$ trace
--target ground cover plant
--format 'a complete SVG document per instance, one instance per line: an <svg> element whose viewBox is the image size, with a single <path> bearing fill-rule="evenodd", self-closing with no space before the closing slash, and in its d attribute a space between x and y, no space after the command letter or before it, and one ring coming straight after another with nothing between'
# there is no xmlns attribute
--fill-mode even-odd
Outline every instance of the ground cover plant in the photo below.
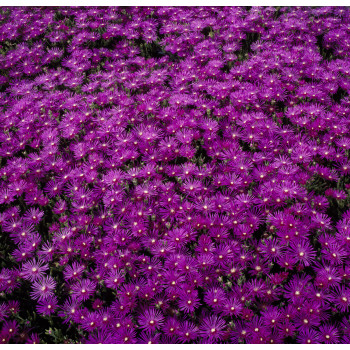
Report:
<svg viewBox="0 0 350 350"><path fill-rule="evenodd" d="M342 7L120 7L1 8L0 15L0 343L350 343L350 212L349 207L350 173L350 11Z"/></svg>

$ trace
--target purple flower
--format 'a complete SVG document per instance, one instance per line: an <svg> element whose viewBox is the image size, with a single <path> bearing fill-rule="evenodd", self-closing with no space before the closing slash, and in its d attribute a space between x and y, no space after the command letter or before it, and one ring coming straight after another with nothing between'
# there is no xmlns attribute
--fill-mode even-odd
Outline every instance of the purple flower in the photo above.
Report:
<svg viewBox="0 0 350 350"><path fill-rule="evenodd" d="M41 260L37 261L36 260L32 260L32 261L27 262L22 265L22 271L21 273L22 277L30 281L35 281L33 280L41 279L45 276L45 272L48 270L49 266L42 261Z"/></svg>
<svg viewBox="0 0 350 350"><path fill-rule="evenodd" d="M77 300L80 301L80 300L84 301L90 298L90 297L95 291L96 287L96 283L88 279L82 279L72 285L71 288L72 297Z"/></svg>
<svg viewBox="0 0 350 350"><path fill-rule="evenodd" d="M164 322L164 317L161 313L160 311L153 309L145 309L141 314L138 320L139 323L141 328L146 330L147 331L154 331L162 326Z"/></svg>
<svg viewBox="0 0 350 350"><path fill-rule="evenodd" d="M204 318L200 325L199 330L200 335L207 339L214 341L217 341L222 339L224 335L226 326L225 320L217 316L209 316Z"/></svg>
<svg viewBox="0 0 350 350"><path fill-rule="evenodd" d="M54 296L54 292L53 292L56 286L56 282L53 278L49 276L45 276L36 281L33 282L32 287L33 291L31 293L31 297L35 299L35 300L42 301Z"/></svg>
<svg viewBox="0 0 350 350"><path fill-rule="evenodd" d="M37 309L38 313L44 316L49 316L53 314L57 308L58 304L57 303L57 298L54 296L38 302Z"/></svg>
<svg viewBox="0 0 350 350"><path fill-rule="evenodd" d="M0 275L0 318L5 325L0 331L0 342L5 343L71 342L76 343L349 343L350 335L345 317L349 310L350 250L349 118L350 106L350 10L346 7L136 7L35 8L12 7L0 9L0 177L0 247L2 268ZM9 331L18 315L28 315L32 325L17 323L15 332ZM52 331L45 333L41 317L49 317ZM69 324L70 331L62 337L65 324Z"/></svg>

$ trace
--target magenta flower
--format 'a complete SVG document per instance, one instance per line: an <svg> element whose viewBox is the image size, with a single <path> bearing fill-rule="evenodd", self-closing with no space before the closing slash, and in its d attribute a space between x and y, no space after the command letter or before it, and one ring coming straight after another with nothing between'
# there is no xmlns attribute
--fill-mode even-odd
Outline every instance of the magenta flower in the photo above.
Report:
<svg viewBox="0 0 350 350"><path fill-rule="evenodd" d="M215 341L221 340L223 338L225 331L226 325L225 320L217 316L211 316L204 318L199 328L199 332L202 337Z"/></svg>
<svg viewBox="0 0 350 350"><path fill-rule="evenodd" d="M145 309L147 310L143 311L138 320L139 323L141 328L145 329L147 331L154 331L162 326L164 322L164 317L160 311L153 309Z"/></svg>
<svg viewBox="0 0 350 350"><path fill-rule="evenodd" d="M57 298L54 296L38 302L37 309L38 313L44 316L49 316L53 314L56 311L58 304Z"/></svg>
<svg viewBox="0 0 350 350"><path fill-rule="evenodd" d="M22 277L28 280L33 282L35 280L41 279L45 276L45 272L48 270L49 266L42 261L41 260L37 261L36 260L32 260L32 261L27 262L22 265L22 271L21 273Z"/></svg>
<svg viewBox="0 0 350 350"><path fill-rule="evenodd" d="M162 7L4 7L0 8L0 300L0 343L169 343L247 343L252 344L313 343L349 343L350 219L350 136L350 9L346 7L266 7L260 6Z"/></svg>
<svg viewBox="0 0 350 350"><path fill-rule="evenodd" d="M90 297L94 292L96 288L96 283L88 279L82 279L75 283L71 286L71 293L73 298L79 301L81 300L84 301L90 298Z"/></svg>
<svg viewBox="0 0 350 350"><path fill-rule="evenodd" d="M53 278L49 276L45 276L45 277L33 282L32 287L33 291L31 293L32 298L36 300L41 301L45 300L50 297L54 296L54 290L56 286L56 282Z"/></svg>

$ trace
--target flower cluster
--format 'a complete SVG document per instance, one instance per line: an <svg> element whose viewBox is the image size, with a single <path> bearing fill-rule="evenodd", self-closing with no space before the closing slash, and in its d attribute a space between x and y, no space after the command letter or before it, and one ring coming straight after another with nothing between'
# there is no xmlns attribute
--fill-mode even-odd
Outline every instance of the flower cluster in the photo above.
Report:
<svg viewBox="0 0 350 350"><path fill-rule="evenodd" d="M112 7L56 8L2 7L0 14L0 343L76 342L97 343L350 343L350 337L350 98L350 9L340 7L303 8L299 7Z"/></svg>

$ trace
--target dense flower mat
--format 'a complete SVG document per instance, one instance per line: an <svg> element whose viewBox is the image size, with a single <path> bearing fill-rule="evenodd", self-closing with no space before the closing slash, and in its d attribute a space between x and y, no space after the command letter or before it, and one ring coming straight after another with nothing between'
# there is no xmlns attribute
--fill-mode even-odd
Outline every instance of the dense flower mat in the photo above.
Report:
<svg viewBox="0 0 350 350"><path fill-rule="evenodd" d="M350 146L350 13L348 8L195 7L61 8L2 8L0 12L0 177L0 342L5 343L200 343L350 343L350 268L349 152Z"/></svg>

